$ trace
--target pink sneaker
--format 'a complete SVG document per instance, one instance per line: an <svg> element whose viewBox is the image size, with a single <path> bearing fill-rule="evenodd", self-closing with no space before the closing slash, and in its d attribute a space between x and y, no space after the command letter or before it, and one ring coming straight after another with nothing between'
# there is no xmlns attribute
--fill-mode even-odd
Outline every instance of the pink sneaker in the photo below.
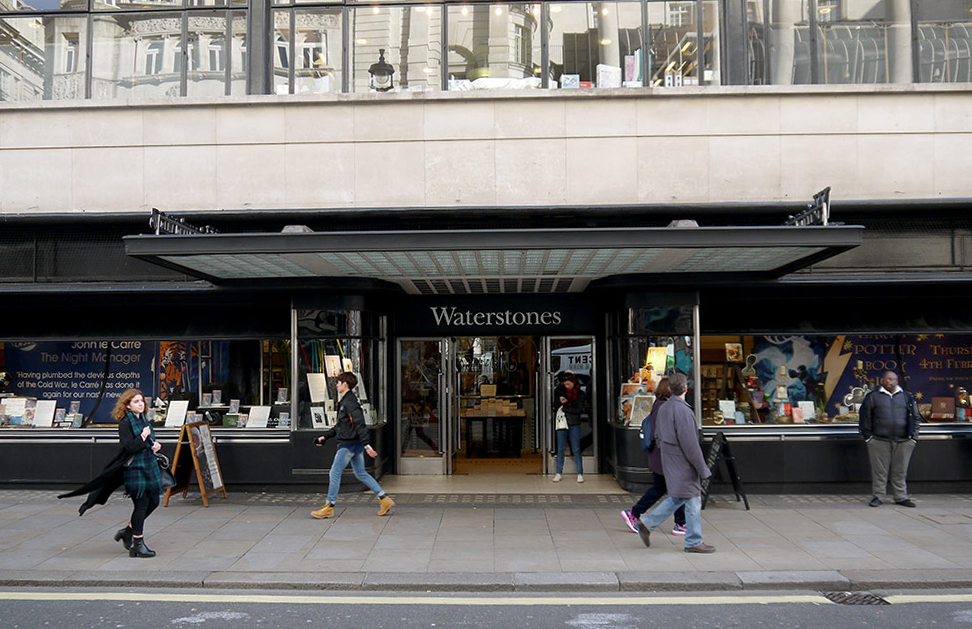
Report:
<svg viewBox="0 0 972 629"><path fill-rule="evenodd" d="M636 519L632 515L630 510L622 510L621 514L625 522L631 531L637 533L638 531L636 523Z"/></svg>
<svg viewBox="0 0 972 629"><path fill-rule="evenodd" d="M686 533L686 527L681 525L675 524L672 530L672 535L679 536L684 536Z"/></svg>

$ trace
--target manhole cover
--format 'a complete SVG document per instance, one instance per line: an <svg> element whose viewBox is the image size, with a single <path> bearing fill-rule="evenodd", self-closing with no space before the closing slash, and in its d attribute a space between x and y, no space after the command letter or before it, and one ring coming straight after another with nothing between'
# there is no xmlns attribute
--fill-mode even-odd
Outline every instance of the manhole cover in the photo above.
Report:
<svg viewBox="0 0 972 629"><path fill-rule="evenodd" d="M824 594L826 598L834 603L846 605L889 605L890 603L879 596L866 592L832 592Z"/></svg>

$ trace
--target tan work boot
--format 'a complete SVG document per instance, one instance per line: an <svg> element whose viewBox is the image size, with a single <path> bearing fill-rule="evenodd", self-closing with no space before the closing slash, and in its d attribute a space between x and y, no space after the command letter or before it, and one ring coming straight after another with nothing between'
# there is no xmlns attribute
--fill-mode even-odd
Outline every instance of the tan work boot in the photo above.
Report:
<svg viewBox="0 0 972 629"><path fill-rule="evenodd" d="M311 514L314 518L319 519L323 519L331 517L334 515L334 507L331 503L326 503L318 510L312 511Z"/></svg>
<svg viewBox="0 0 972 629"><path fill-rule="evenodd" d="M386 495L380 498L380 508L377 514L379 516L384 516L395 506L395 502L389 497Z"/></svg>

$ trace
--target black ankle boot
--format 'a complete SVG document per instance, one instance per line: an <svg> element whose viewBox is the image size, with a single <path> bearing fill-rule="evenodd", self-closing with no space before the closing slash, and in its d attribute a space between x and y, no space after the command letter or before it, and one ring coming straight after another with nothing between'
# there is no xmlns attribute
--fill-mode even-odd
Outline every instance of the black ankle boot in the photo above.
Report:
<svg viewBox="0 0 972 629"><path fill-rule="evenodd" d="M153 557L157 554L147 547L144 542L143 538L133 537L132 542L132 546L129 552L130 557L149 558Z"/></svg>
<svg viewBox="0 0 972 629"><path fill-rule="evenodd" d="M131 527L126 527L117 531L114 537L114 541L121 541L123 544L126 550L130 550L132 546L133 534Z"/></svg>

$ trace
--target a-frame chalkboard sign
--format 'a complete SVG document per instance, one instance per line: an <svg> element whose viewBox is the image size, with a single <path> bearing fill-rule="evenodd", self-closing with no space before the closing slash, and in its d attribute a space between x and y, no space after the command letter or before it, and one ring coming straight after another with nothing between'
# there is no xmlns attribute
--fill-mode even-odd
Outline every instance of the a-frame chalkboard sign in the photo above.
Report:
<svg viewBox="0 0 972 629"><path fill-rule="evenodd" d="M720 459L724 462L736 496L737 502L743 500L746 510L750 509L749 504L735 465L735 460L730 445L723 432L717 432L713 440L706 458L706 464L714 475ZM712 476L701 481L702 492L702 510L706 506Z"/></svg>
<svg viewBox="0 0 972 629"><path fill-rule="evenodd" d="M208 498L220 492L225 499L226 493L208 422L203 421L182 425L171 471L176 482L174 487L167 490L163 506L168 506L169 497L181 491L184 499L187 495L190 485L194 478L198 483L203 503L208 507Z"/></svg>

